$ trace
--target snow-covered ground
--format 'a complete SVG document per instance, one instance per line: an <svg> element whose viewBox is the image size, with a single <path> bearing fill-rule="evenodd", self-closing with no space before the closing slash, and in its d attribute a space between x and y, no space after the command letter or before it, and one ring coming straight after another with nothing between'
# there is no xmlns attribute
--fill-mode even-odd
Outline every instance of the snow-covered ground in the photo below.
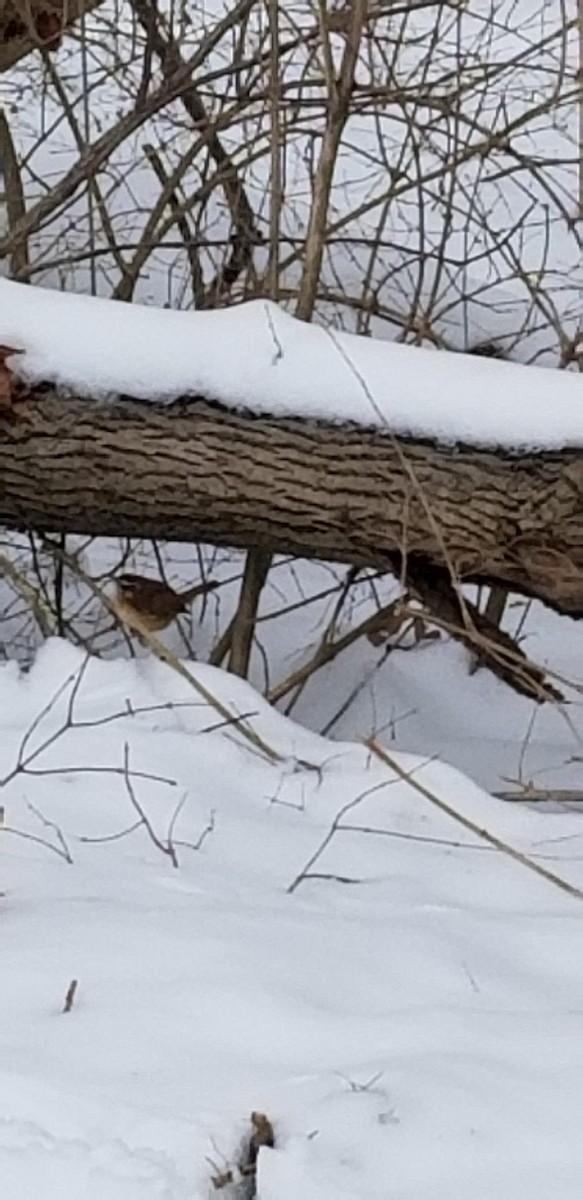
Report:
<svg viewBox="0 0 583 1200"><path fill-rule="evenodd" d="M258 1200L580 1200L583 1159L579 1114L583 1091L581 902L465 830L355 742L327 741L274 713L247 685L194 664L195 675L247 718L280 756L270 763L204 706L184 681L152 659L89 662L70 646L53 639L22 676L15 662L0 666L0 804L5 808L0 876L3 971L0 992L0 1195L3 1200L242 1200L244 1189L213 1190L210 1177L237 1164L255 1108L275 1123L276 1148L259 1156ZM261 411L388 425L393 431L515 447L583 444L582 377L389 344L420 317L456 349L493 338L518 359L557 364L561 333L576 334L581 273L572 214L577 111L575 102L513 134L513 160L469 163L445 194L417 190L450 126L420 117L410 161L401 159L402 121L387 106L379 131L348 125L331 208L341 222L376 190L384 207L388 159L398 158L410 176L411 203L392 205L380 250L371 275L370 244L380 232L377 207L347 228L349 254L334 245L322 266L322 283L335 299L319 303L317 320L380 335L375 340L304 326L263 300L228 312L176 313L85 299L0 281L0 341L27 351L12 363L30 379L49 379L91 397L123 391L160 401L191 391ZM530 655L570 680L569 707L536 709L483 671L469 675L467 654L444 639L392 653L361 640L309 680L292 712L304 725L355 740L377 727L398 764L446 802L572 884L583 888L582 816L576 807L502 804L440 760L446 758L491 790L526 784L579 788L583 736L579 625L519 601L505 615ZM504 0L489 33L483 5L471 0L462 13L439 12L457 36L440 40L436 71L458 67L458 35L490 78L487 94L466 92L461 113L503 129L524 102L533 105L569 67L558 32L566 11L560 0ZM276 563L265 590L251 677L262 689L281 680L315 648L336 601L331 596L272 621L274 612L341 579L334 565ZM79 152L43 66L30 61L1 84L23 164L28 207ZM31 243L34 278L70 291L111 289L115 275L81 193ZM89 142L132 99L126 72L116 93L121 13L116 6L112 65L107 58L111 13L100 8L89 62L67 38L56 62L74 104L86 69L104 76L85 115ZM135 242L158 197L139 140L109 160L106 202L119 245ZM158 306L191 304L189 262L161 243L137 280L136 297ZM237 602L233 583L164 637L181 654L184 630L203 659ZM281 232L295 238L307 222L311 163L303 137L286 149L287 201ZM2 589L0 650L29 663L38 631L20 596ZM105 657L121 652L104 612L65 574L65 608ZM269 160L251 160L247 108L227 139L254 202L269 193ZM146 131L172 168L192 138L168 113ZM172 582L190 584L198 567L191 547L163 551ZM123 551L98 541L83 554L90 575L117 567ZM394 80L408 85L423 44L405 38ZM221 201L212 196L202 236L229 236ZM358 583L342 617L343 629L370 601L367 585ZM410 33L436 27L432 7L404 16ZM154 574L151 547L137 545L130 566ZM381 290L382 314L372 316L362 281ZM231 579L241 565L221 551L218 574ZM280 282L296 288L299 264L291 262ZM61 1011L72 979L79 980L71 1013ZM196 192L200 169L195 163L184 192ZM290 888L327 840L307 879ZM178 866L163 852L170 831ZM7 225L0 180L0 236ZM20 751L29 764L10 778ZM342 828L328 836L346 804Z"/></svg>
<svg viewBox="0 0 583 1200"><path fill-rule="evenodd" d="M358 743L331 743L278 716L247 684L207 667L192 666L197 678L252 726L280 757L270 762L201 702L187 682L153 659L100 662L55 639L46 643L28 674L7 663L0 671L0 776L7 777L19 759L24 768L3 786L0 1032L0 1176L6 1200L208 1200L212 1173L236 1162L252 1109L265 1111L275 1125L276 1147L259 1154L258 1200L510 1200L573 1200L581 1194L583 1151L579 1125L583 1091L581 902L463 829ZM437 796L575 886L583 885L581 816L495 802L455 769L401 754L398 764ZM320 877L296 882L349 803L340 825L309 870ZM179 866L153 842L170 835ZM79 981L71 1013L61 1012L72 979ZM126 752L133 800L123 771Z"/></svg>

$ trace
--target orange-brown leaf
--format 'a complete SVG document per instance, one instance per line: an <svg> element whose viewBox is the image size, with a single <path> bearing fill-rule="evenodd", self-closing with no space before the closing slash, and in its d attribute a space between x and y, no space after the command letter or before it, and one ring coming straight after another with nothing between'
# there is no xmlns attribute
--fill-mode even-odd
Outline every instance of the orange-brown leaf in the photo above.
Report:
<svg viewBox="0 0 583 1200"><path fill-rule="evenodd" d="M23 353L22 350L0 344L0 411L12 412L17 404L22 398L22 393L19 387L13 371L6 360L13 355Z"/></svg>
<svg viewBox="0 0 583 1200"><path fill-rule="evenodd" d="M227 1170L223 1172L217 1172L215 1175L211 1176L211 1181L214 1188L218 1190L226 1187L233 1182L233 1174L231 1170Z"/></svg>

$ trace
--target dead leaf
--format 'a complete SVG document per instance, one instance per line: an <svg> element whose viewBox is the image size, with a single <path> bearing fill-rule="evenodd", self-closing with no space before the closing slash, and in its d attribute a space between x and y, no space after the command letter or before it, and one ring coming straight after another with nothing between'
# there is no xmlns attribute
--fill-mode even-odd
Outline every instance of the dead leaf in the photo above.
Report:
<svg viewBox="0 0 583 1200"><path fill-rule="evenodd" d="M403 602L403 598L399 597L395 602L386 609L379 611L377 620L367 632L366 637L371 644L376 647L383 645L393 634L398 633L408 615Z"/></svg>
<svg viewBox="0 0 583 1200"><path fill-rule="evenodd" d="M254 1175L256 1171L257 1159L259 1151L262 1146L274 1147L275 1141L273 1126L265 1114L254 1111L251 1115L251 1122L254 1129L249 1143L246 1160L240 1166L242 1176Z"/></svg>
<svg viewBox="0 0 583 1200"><path fill-rule="evenodd" d="M0 413L21 415L25 410L26 389L24 385L16 379L13 369L9 365L7 361L11 356L24 353L23 350L0 344Z"/></svg>
<svg viewBox="0 0 583 1200"><path fill-rule="evenodd" d="M216 1189L221 1189L233 1182L233 1174L231 1170L228 1170L223 1172L219 1172L211 1177L212 1186Z"/></svg>
<svg viewBox="0 0 583 1200"><path fill-rule="evenodd" d="M40 41L49 51L54 52L60 47L62 41L63 29L63 22L62 18L58 13L53 11L41 10L36 17L35 22L35 26L36 32Z"/></svg>

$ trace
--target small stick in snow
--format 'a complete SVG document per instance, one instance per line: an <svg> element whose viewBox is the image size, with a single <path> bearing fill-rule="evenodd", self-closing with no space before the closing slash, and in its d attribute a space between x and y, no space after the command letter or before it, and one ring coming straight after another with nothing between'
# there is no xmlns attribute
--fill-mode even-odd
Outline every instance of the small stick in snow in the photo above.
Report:
<svg viewBox="0 0 583 1200"><path fill-rule="evenodd" d="M73 1006L78 985L78 979L73 979L68 987L62 1012L65 1014L71 1012Z"/></svg>

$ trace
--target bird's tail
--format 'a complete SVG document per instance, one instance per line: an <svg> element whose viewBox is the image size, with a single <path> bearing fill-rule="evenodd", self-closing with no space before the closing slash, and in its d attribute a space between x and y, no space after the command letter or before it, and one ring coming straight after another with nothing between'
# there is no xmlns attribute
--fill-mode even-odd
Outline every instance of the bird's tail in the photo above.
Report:
<svg viewBox="0 0 583 1200"><path fill-rule="evenodd" d="M219 581L211 581L199 583L180 593L180 597L185 604L189 604L200 595L203 595L216 589L219 585Z"/></svg>

